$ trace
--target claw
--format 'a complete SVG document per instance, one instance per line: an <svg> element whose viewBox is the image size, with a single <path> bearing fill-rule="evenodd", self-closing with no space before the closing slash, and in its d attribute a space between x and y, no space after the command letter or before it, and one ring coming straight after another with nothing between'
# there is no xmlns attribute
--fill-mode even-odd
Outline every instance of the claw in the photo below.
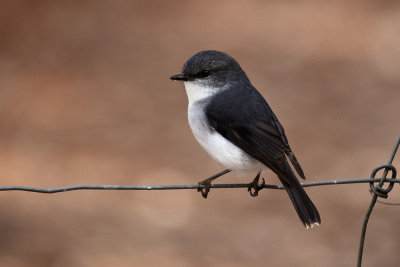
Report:
<svg viewBox="0 0 400 267"><path fill-rule="evenodd" d="M209 192L211 188L211 182L221 176L225 174L230 172L232 170L226 169L222 171L202 181L198 183L199 185L197 191L201 193L204 198L207 198ZM203 185L205 187L199 187Z"/></svg>
<svg viewBox="0 0 400 267"><path fill-rule="evenodd" d="M258 191L262 190L264 188L265 184L265 179L261 177L262 181L263 182L259 183L260 177L260 173L258 173L256 177L254 179L249 185L248 187L248 191L249 191L251 196L254 197L258 196Z"/></svg>
<svg viewBox="0 0 400 267"><path fill-rule="evenodd" d="M204 187L200 187L196 190L199 192L201 192L201 193L203 197L203 198L207 198L209 191L210 193L211 185L211 181L204 181L197 183L200 185L204 185Z"/></svg>

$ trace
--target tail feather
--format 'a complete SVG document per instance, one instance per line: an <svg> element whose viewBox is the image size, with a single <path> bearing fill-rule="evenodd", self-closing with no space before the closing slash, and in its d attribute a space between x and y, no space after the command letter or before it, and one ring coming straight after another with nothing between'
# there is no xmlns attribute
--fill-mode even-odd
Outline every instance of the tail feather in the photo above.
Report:
<svg viewBox="0 0 400 267"><path fill-rule="evenodd" d="M274 161L264 161L266 166L270 168L274 172L275 172L282 183L288 194L302 223L308 228L310 228L321 223L320 215L317 209L311 200L308 196L288 163L287 159L284 155L282 158L275 159ZM300 165L294 155L293 153L289 158L294 166L300 177L306 179Z"/></svg>
<svg viewBox="0 0 400 267"><path fill-rule="evenodd" d="M308 228L310 228L321 223L320 215L317 209L311 200L308 196L294 173L285 158L285 160L282 161L283 165L280 169L274 169L286 190L291 200L300 219L304 225Z"/></svg>
<svg viewBox="0 0 400 267"><path fill-rule="evenodd" d="M321 222L320 216L318 211L313 203L304 190L302 186L298 183L297 185L290 185L284 184L286 190L295 208L300 219L307 228L311 228L315 225L319 225Z"/></svg>

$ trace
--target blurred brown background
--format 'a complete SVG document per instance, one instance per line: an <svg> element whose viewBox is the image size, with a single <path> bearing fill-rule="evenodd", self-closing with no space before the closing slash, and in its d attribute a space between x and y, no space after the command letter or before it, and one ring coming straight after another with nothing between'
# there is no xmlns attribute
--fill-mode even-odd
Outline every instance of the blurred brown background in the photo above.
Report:
<svg viewBox="0 0 400 267"><path fill-rule="evenodd" d="M254 84L266 98L284 126L290 142L310 181L368 177L375 166L386 162L399 133L400 67L400 4L395 1L270 1L79 1L0 1L0 186L15 185L51 187L85 184L151 185L156 184L193 184L223 169L202 150L193 137L187 123L187 101L183 85L169 80L169 76L180 72L184 62L199 50L214 49L226 52L238 60ZM321 213L322 226L312 230L304 230L285 192L265 189L258 198L251 198L245 189L213 190L206 201L194 190L170 191L78 191L49 195L20 192L0 192L0 266L355 266L362 221L371 198L367 184L341 186L315 187L306 189ZM398 266L400 259L397 251L400 245L399 207L377 205L372 214L366 238L364 266ZM229 174L220 179L221 183L248 182L254 177L242 178ZM397 185L387 201L400 202L399 188ZM274 174L266 171L263 176L271 183L279 183Z"/></svg>

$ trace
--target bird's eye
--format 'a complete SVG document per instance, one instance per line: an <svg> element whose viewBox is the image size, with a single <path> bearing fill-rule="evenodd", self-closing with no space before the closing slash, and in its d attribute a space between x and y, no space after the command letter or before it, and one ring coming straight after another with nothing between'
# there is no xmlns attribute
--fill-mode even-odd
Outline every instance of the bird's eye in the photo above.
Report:
<svg viewBox="0 0 400 267"><path fill-rule="evenodd" d="M204 70L200 72L200 76L204 78L209 76L210 75L210 71L208 70Z"/></svg>

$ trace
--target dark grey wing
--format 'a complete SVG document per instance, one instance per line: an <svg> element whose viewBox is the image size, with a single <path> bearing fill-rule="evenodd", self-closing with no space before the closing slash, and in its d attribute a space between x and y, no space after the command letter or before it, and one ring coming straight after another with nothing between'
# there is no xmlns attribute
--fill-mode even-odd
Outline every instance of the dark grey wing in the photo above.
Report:
<svg viewBox="0 0 400 267"><path fill-rule="evenodd" d="M283 128L262 96L249 84L234 85L234 87L215 96L204 111L211 127L231 142L268 167L277 174L279 178L286 190L295 208L300 219L306 227L310 227L314 224L320 224L321 220L318 211L302 187L291 168L285 156L289 157L299 175L304 178L303 172L293 153L290 148Z"/></svg>
<svg viewBox="0 0 400 267"><path fill-rule="evenodd" d="M213 128L224 137L261 162L278 174L287 177L283 171L287 169L287 164L285 154L288 156L299 175L304 179L304 174L296 158L290 148L283 128L270 108L262 96L254 88L242 84L243 88L238 86L229 90L229 95L226 91L215 96L205 111L208 121Z"/></svg>
<svg viewBox="0 0 400 267"><path fill-rule="evenodd" d="M295 168L296 172L298 173L301 178L306 179L303 171L297 159L291 149L288 143L288 141L283 128L282 126L275 115L276 114L272 114L273 116L273 123L276 128L279 132L281 136L283 142L285 146L285 153L289 158L292 164Z"/></svg>

